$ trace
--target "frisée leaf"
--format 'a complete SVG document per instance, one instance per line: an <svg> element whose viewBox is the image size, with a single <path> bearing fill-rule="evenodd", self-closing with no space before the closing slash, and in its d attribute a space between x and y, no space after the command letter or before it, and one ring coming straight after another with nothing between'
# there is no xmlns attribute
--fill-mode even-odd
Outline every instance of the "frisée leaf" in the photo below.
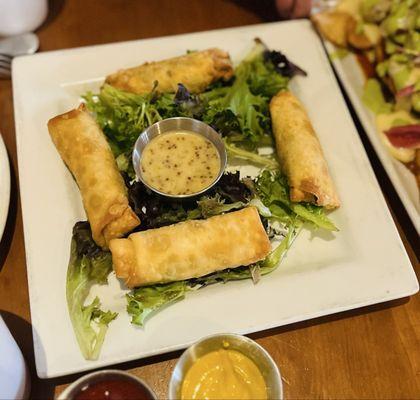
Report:
<svg viewBox="0 0 420 400"><path fill-rule="evenodd" d="M312 223L316 227L325 229L331 231L336 231L337 229L333 223L326 215L323 207L316 206L309 203L295 203L290 200L289 195L289 188L286 177L278 171L276 172L265 170L258 177L255 183L255 188L264 205L270 209L274 217L276 217L284 223L289 222L297 217L306 222Z"/></svg>
<svg viewBox="0 0 420 400"><path fill-rule="evenodd" d="M173 303L184 298L186 293L192 289L189 285L187 281L180 281L166 284L161 284L145 287L138 288L126 295L127 301L127 312L132 318L131 322L136 325L143 326L147 317L152 314Z"/></svg>
<svg viewBox="0 0 420 400"><path fill-rule="evenodd" d="M142 131L152 124L165 118L180 116L183 114L174 101L173 94L159 94L153 91L145 95L126 92L105 84L101 89L100 93L95 95L90 92L83 96L88 109L95 114L96 120L105 134L109 142L115 157L126 152L131 152L136 140Z"/></svg>
<svg viewBox="0 0 420 400"><path fill-rule="evenodd" d="M111 254L98 247L92 239L89 222L77 222L73 229L73 236L71 244L71 253L68 267L66 285L66 296L69 313L75 335L84 358L88 360L97 360L109 324L118 314L110 311L104 311L100 309L100 301L97 296L90 304L85 305L86 299L93 284L103 284L107 283L107 277L112 269L112 265Z"/></svg>

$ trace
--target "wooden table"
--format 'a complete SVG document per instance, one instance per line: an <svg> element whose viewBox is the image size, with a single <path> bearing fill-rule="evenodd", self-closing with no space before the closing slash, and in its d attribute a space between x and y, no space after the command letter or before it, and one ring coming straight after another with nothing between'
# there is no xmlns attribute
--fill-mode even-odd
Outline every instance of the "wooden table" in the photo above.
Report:
<svg viewBox="0 0 420 400"><path fill-rule="evenodd" d="M251 335L270 352L281 369L284 379L285 398L339 398L343 399L380 398L420 398L420 296L410 298L296 324ZM48 20L38 31L42 51L205 30L266 22L277 18L271 1L173 0L140 1L136 0L68 0L50 2L52 7ZM12 185L11 203L6 229L0 247L0 311L26 357L32 376L32 399L51 398L78 375L49 380L39 380L35 373L25 260L25 255L19 194L11 82L3 79L0 83L0 127L11 159ZM414 249L419 249L418 237L360 126L360 133L413 265L419 274L419 265ZM156 391L160 398L165 398L169 378L179 352L123 364L118 367L145 378Z"/></svg>

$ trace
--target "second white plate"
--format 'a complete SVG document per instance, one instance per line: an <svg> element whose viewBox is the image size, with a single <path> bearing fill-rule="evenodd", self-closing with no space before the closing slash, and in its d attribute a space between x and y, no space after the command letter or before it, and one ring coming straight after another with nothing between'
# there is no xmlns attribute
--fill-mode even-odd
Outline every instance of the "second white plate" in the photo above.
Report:
<svg viewBox="0 0 420 400"><path fill-rule="evenodd" d="M375 120L375 115L363 104L362 99L363 90L366 79L357 59L353 54L350 53L342 58L332 56L332 61L335 69L345 89L371 143L399 196L410 218L418 233L420 234L420 195L418 186L414 175L400 162L391 156L382 142L377 131ZM328 53L331 55L335 54L336 49L332 44L325 42Z"/></svg>

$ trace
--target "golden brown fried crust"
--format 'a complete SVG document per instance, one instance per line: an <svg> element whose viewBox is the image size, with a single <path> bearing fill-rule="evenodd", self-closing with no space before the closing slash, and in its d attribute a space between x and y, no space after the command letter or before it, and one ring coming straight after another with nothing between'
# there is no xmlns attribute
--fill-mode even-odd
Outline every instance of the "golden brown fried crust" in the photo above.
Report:
<svg viewBox="0 0 420 400"><path fill-rule="evenodd" d="M199 93L203 91L211 84L219 79L228 80L233 76L233 67L228 53L216 48L195 52L178 57L160 61L147 63L139 66L119 71L106 77L105 83L113 86L119 89L139 94L144 94L148 93L153 89L155 82L158 82L157 90L161 92L176 92L178 88L178 84L181 83L192 93Z"/></svg>
<svg viewBox="0 0 420 400"><path fill-rule="evenodd" d="M290 186L290 200L296 202L310 202L331 209L339 207L340 203L338 196L329 173L327 165L317 136L303 107L299 101L291 92L283 91L274 96L270 103L270 111L277 152Z"/></svg>
<svg viewBox="0 0 420 400"><path fill-rule="evenodd" d="M242 210L212 217L205 220L191 220L156 229L133 233L126 239L115 239L110 242L110 247L114 267L117 277L124 279L127 286L132 287L162 282L167 282L199 277L228 268L235 268L242 265L249 265L265 258L271 249L270 243L257 211L254 207L249 207Z"/></svg>
<svg viewBox="0 0 420 400"><path fill-rule="evenodd" d="M125 186L108 143L103 133L92 116L82 107L54 117L48 123L49 133L61 157L75 178L81 193L84 207L91 226L93 239L101 247L106 248L109 240L115 237L120 237L130 231L140 223L139 219L132 211L129 205Z"/></svg>

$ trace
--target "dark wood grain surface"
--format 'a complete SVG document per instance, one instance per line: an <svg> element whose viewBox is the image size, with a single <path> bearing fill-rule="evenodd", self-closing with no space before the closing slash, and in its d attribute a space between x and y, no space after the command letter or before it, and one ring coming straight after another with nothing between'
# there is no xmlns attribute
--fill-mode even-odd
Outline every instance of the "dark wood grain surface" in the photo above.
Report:
<svg viewBox="0 0 420 400"><path fill-rule="evenodd" d="M286 399L334 398L345 399L409 399L420 398L420 296L413 297L258 333L251 336L270 352L282 371ZM175 0L101 0L69 0L65 1L52 1L48 20L37 32L40 39L40 51L44 51L221 28L267 22L277 18L273 4L269 1ZM51 399L67 384L76 379L79 375L47 380L38 379L35 372L22 223L14 125L12 88L9 79L0 82L0 128L7 147L11 165L12 185L10 209L5 232L0 245L0 311L21 348L30 368L32 380L32 399ZM418 275L419 239L402 206L359 124L355 121L412 263ZM170 375L179 352L118 365L117 367L131 372L146 379L161 398L165 398Z"/></svg>

